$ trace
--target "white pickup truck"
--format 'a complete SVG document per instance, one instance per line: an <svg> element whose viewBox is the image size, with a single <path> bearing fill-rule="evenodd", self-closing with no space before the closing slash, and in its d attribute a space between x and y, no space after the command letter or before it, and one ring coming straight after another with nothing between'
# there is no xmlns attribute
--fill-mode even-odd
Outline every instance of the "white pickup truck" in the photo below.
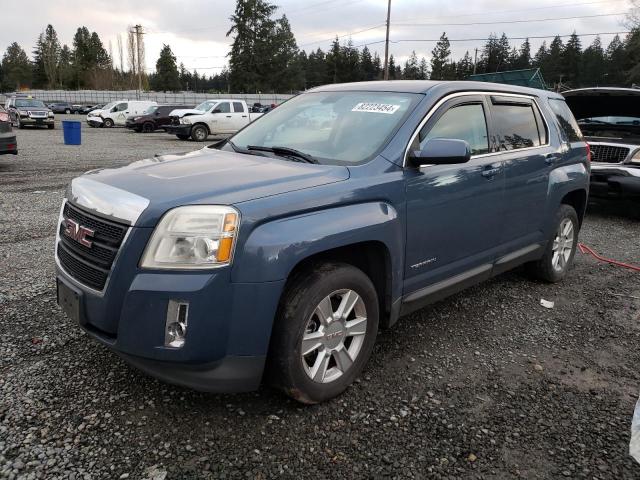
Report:
<svg viewBox="0 0 640 480"><path fill-rule="evenodd" d="M234 99L217 99L205 101L193 109L179 109L171 112L171 125L164 127L167 133L174 134L181 140L193 139L200 142L205 141L209 135L226 136L233 134L262 115L264 113L251 113L245 101Z"/></svg>

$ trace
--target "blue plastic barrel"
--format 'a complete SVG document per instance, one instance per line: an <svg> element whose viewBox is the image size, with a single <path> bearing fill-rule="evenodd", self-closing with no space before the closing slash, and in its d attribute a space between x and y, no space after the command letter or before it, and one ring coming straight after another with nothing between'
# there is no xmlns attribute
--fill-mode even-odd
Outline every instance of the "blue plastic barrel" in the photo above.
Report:
<svg viewBox="0 0 640 480"><path fill-rule="evenodd" d="M81 121L62 121L64 141L65 145L81 145Z"/></svg>

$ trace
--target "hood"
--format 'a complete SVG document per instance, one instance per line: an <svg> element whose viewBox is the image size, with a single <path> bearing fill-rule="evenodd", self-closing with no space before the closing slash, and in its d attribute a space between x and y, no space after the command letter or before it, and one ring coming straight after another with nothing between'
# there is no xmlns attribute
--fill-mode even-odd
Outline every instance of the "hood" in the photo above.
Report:
<svg viewBox="0 0 640 480"><path fill-rule="evenodd" d="M138 226L154 226L164 211L177 206L191 204L216 204L227 205L342 181L349 179L349 170L343 166L338 166L307 164L267 157L220 151L205 148L192 152L159 156L114 169L104 169L88 172L77 180L88 180L101 183L136 196L148 201L149 205L138 221ZM112 212L100 212L110 216ZM107 204L109 199L104 199Z"/></svg>
<svg viewBox="0 0 640 480"><path fill-rule="evenodd" d="M563 95L569 107L577 120L594 117L617 116L623 116L638 117L640 110L640 89L618 88L592 88L590 89L581 89L564 92Z"/></svg>
<svg viewBox="0 0 640 480"><path fill-rule="evenodd" d="M169 116L173 116L182 117L188 115L199 115L205 113L204 111L193 109L178 109L171 111Z"/></svg>
<svg viewBox="0 0 640 480"><path fill-rule="evenodd" d="M39 112L39 113L43 112L48 113L50 109L46 107L15 107L18 111L23 112Z"/></svg>
<svg viewBox="0 0 640 480"><path fill-rule="evenodd" d="M88 112L88 116L99 116L106 112L102 109L95 109Z"/></svg>

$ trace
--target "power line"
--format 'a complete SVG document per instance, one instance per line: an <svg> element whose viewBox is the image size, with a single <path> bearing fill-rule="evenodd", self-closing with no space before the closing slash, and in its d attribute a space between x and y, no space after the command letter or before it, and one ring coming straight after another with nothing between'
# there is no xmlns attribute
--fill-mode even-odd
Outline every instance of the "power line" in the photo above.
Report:
<svg viewBox="0 0 640 480"><path fill-rule="evenodd" d="M561 17L555 17L539 19L517 20L494 21L486 22L471 22L449 23L410 23L394 22L394 25L403 26L412 26L416 27L421 26L462 26L485 25L512 24L529 23L553 21L591 18L608 17L625 15L629 12L618 12L620 13L599 14L579 16Z"/></svg>
<svg viewBox="0 0 640 480"><path fill-rule="evenodd" d="M337 38L338 39L346 37L373 30L386 26L386 21L385 23L376 25L368 28L351 32L341 35L337 35L333 37L328 39L315 41L299 45L300 48L311 45L314 45L320 43L324 43L330 41L332 41Z"/></svg>

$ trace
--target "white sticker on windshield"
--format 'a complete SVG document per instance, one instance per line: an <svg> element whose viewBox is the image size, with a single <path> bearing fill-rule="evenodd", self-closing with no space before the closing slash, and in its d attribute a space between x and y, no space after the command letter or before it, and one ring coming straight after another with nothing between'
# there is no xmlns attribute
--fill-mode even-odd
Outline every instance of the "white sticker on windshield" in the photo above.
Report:
<svg viewBox="0 0 640 480"><path fill-rule="evenodd" d="M382 113L385 114L394 114L400 107L400 105L385 104L377 103L369 103L363 102L358 104L351 110L354 112Z"/></svg>

